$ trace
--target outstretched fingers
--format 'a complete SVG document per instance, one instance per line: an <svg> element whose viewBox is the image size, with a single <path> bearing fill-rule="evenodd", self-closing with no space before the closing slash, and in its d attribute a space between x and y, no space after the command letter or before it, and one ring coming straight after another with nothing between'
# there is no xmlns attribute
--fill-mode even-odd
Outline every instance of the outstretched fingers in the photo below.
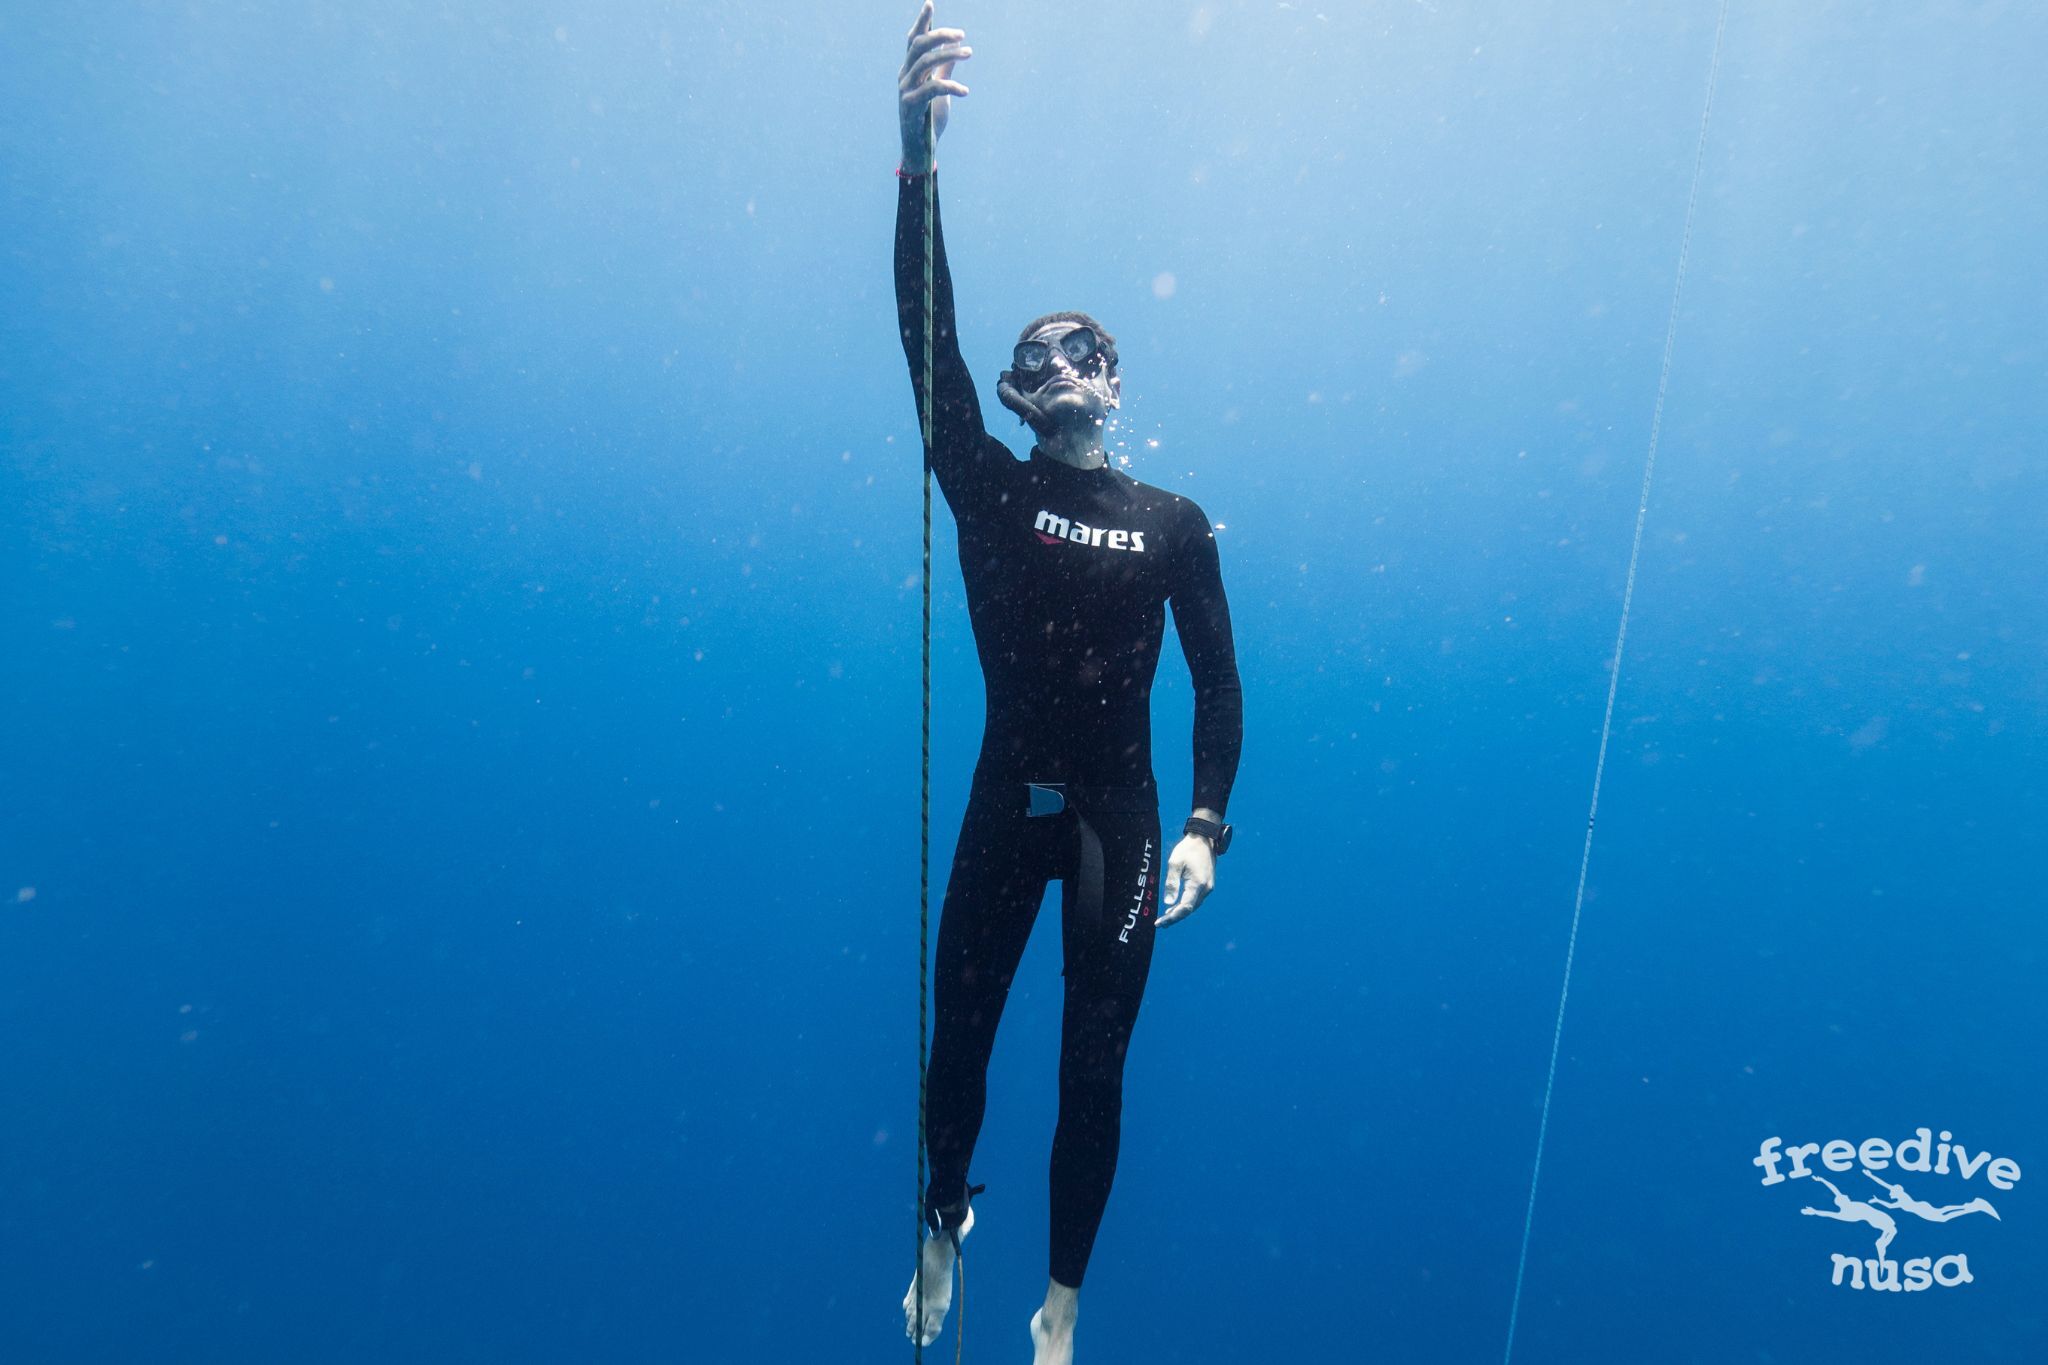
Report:
<svg viewBox="0 0 2048 1365"><path fill-rule="evenodd" d="M949 27L930 29L913 34L907 45L907 50L904 64L906 68L913 62L938 47L964 42L965 30Z"/></svg>
<svg viewBox="0 0 2048 1365"><path fill-rule="evenodd" d="M963 42L953 41L936 46L906 62L899 84L906 86L933 75L942 78L950 75L954 65L971 57L974 50Z"/></svg>
<svg viewBox="0 0 2048 1365"><path fill-rule="evenodd" d="M944 96L966 96L969 92L966 86L950 79L934 79L920 83L904 90L900 97L900 107L905 114L913 113L926 104Z"/></svg>
<svg viewBox="0 0 2048 1365"><path fill-rule="evenodd" d="M939 44L920 54L914 47L899 78L899 91L906 110L943 95L966 95L968 88L951 78L955 65L971 57L973 49L956 41ZM940 31L957 35L958 30Z"/></svg>
<svg viewBox="0 0 2048 1365"><path fill-rule="evenodd" d="M969 88L952 77L956 65L974 55L964 41L964 30L932 27L933 5L927 0L920 10L908 36L904 61L899 76L899 115L904 130L907 165L928 168L929 156L916 151L912 144L918 137L935 137L948 123L951 97L966 97Z"/></svg>
<svg viewBox="0 0 2048 1365"><path fill-rule="evenodd" d="M965 36L964 30L953 28L938 28L919 31L914 30L908 42L903 67L905 73L919 60L937 48L963 43Z"/></svg>

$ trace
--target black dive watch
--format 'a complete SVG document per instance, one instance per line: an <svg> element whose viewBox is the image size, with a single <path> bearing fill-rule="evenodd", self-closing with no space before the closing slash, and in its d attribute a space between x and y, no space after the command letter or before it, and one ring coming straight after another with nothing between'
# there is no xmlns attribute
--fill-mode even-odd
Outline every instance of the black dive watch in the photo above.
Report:
<svg viewBox="0 0 2048 1365"><path fill-rule="evenodd" d="M1227 823L1219 823L1198 817L1191 817L1185 822L1183 834L1202 837L1210 844L1213 854L1219 857L1226 853L1231 843L1234 827Z"/></svg>

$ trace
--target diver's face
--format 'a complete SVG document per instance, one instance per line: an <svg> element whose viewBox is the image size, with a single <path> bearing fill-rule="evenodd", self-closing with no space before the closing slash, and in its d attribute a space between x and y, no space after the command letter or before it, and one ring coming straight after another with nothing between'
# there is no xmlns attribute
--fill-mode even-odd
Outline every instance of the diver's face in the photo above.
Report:
<svg viewBox="0 0 2048 1365"><path fill-rule="evenodd" d="M1120 405L1120 380L1109 374L1107 365L1095 360L1076 366L1058 344L1058 340L1079 327L1071 322L1050 323L1032 333L1028 340L1047 342L1051 352L1041 385L1026 391L1031 399L1048 418L1058 422L1092 421L1099 426L1106 422L1109 412Z"/></svg>

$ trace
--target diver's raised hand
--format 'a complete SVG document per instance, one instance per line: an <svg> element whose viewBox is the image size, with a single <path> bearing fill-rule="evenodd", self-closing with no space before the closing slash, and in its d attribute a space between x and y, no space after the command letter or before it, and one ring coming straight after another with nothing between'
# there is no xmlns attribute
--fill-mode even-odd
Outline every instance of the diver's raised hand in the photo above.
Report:
<svg viewBox="0 0 2048 1365"><path fill-rule="evenodd" d="M1164 908L1157 919L1157 927L1163 928L1189 916L1215 888L1215 853L1208 840L1198 835L1188 834L1179 841L1170 855L1164 889Z"/></svg>
<svg viewBox="0 0 2048 1365"><path fill-rule="evenodd" d="M932 168L926 132L926 109L930 110L933 143L948 121L951 97L968 95L968 87L950 78L956 64L972 56L972 49L964 44L964 30L932 27L933 3L926 0L908 36L906 55L899 76L899 115L902 143L902 167L909 174L924 174Z"/></svg>

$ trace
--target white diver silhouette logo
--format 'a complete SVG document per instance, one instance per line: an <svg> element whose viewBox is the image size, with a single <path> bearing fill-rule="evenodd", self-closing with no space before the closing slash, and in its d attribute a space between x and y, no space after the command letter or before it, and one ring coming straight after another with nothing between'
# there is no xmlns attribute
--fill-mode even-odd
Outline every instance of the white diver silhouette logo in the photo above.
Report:
<svg viewBox="0 0 2048 1365"><path fill-rule="evenodd" d="M1964 1214L1980 1212L1999 1218L1994 1206L1980 1196L1965 1204L1940 1207L1912 1198L1900 1185L1882 1180L1865 1170L1866 1176L1890 1193L1891 1199L1875 1197L1862 1201L1853 1199L1824 1177L1812 1176L1832 1192L1834 1209L1802 1208L1800 1213L1852 1223L1864 1223L1878 1229L1876 1262L1870 1262L1870 1279L1872 1288L1917 1290L1927 1288L1930 1279L1938 1279L1945 1287L1972 1281L1965 1258L1959 1256L1943 1257L1939 1266L1932 1266L1925 1257L1906 1263L1906 1284L1899 1285L1898 1267L1885 1255L1898 1230L1896 1221L1884 1209L1909 1211L1929 1222L1943 1223ZM1860 1270L1853 1258L1835 1256L1835 1281L1840 1284L1843 1271L1850 1267ZM1857 1287L1861 1287L1861 1274L1852 1277Z"/></svg>
<svg viewBox="0 0 2048 1365"><path fill-rule="evenodd" d="M1780 1138L1766 1139L1752 1163L1766 1171L1762 1184L1769 1185L1792 1179L1810 1179L1827 1188L1832 1197L1831 1207L1802 1206L1800 1214L1870 1227L1876 1231L1876 1258L1863 1260L1837 1253L1832 1255L1832 1284L1897 1292L1956 1286L1974 1281L1965 1256L1959 1253L1894 1262L1888 1253L1900 1229L1895 1213L1908 1213L1926 1223L1944 1224L1977 1212L2002 1222L1997 1209L1982 1195L1957 1204L1938 1205L1913 1196L1903 1185L1875 1173L1894 1164L1902 1171L1948 1175L1952 1153L1962 1179L1973 1179L1981 1170L1994 1189L2011 1190L2021 1177L2017 1161L1980 1151L1973 1155L1944 1130L1937 1146L1929 1129L1922 1128L1895 1148L1884 1139L1871 1139L1855 1146L1843 1141L1783 1148ZM1825 1167L1840 1173L1857 1168L1884 1193L1856 1199L1805 1163L1816 1153ZM1780 1174L1778 1164L1790 1158L1790 1173Z"/></svg>

